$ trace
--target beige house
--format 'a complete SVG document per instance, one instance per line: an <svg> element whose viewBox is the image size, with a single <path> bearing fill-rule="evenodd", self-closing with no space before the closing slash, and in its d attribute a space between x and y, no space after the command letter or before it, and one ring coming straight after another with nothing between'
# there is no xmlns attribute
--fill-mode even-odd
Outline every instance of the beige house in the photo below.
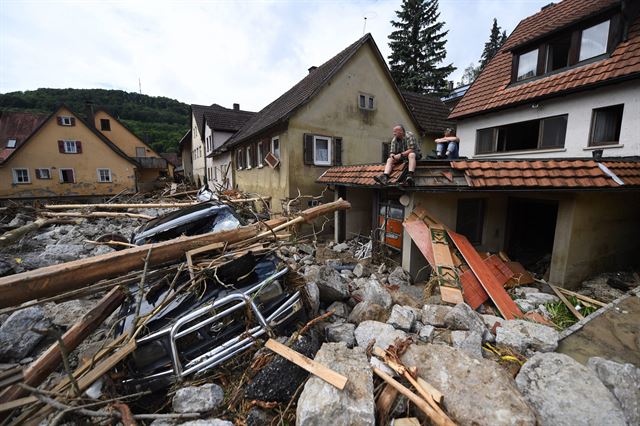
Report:
<svg viewBox="0 0 640 426"><path fill-rule="evenodd" d="M401 94L392 79L386 64L371 35L367 34L319 67L311 67L307 76L255 115L233 136L219 150L233 153L235 186L242 190L272 196L272 210L280 212L282 203L301 194L319 196L324 186L316 184L316 179L331 166L341 164L379 163L386 142L390 140L393 126L400 122L410 131L419 134L419 127ZM269 165L265 159L269 152L271 160ZM423 150L430 150L434 147L423 146Z"/></svg>

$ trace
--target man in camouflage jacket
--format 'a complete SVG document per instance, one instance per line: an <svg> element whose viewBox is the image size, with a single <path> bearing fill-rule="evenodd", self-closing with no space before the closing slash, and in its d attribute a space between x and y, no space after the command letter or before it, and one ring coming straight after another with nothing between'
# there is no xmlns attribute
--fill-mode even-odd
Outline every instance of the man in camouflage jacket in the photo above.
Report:
<svg viewBox="0 0 640 426"><path fill-rule="evenodd" d="M390 153L385 166L384 173L374 178L377 182L383 185L387 185L389 180L389 176L395 163L402 162L408 162L408 174L405 181L406 185L414 185L414 179L413 177L416 166L416 161L421 158L420 146L415 136L412 132L407 132L402 125L398 125L393 128L394 136L390 144Z"/></svg>

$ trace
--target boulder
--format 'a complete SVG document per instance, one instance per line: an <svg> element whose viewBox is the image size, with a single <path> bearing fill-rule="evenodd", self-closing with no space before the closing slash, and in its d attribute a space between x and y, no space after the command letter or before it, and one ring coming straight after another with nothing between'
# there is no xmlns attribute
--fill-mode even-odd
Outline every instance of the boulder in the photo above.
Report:
<svg viewBox="0 0 640 426"><path fill-rule="evenodd" d="M219 407L224 400L224 390L219 386L212 383L208 383L200 386L190 386L178 389L173 397L172 406L174 412L179 413L189 413L193 412L202 413L211 411Z"/></svg>
<svg viewBox="0 0 640 426"><path fill-rule="evenodd" d="M356 343L354 333L355 329L355 325L351 323L346 323L337 323L328 325L325 329L326 339L329 342L345 342L348 348L354 347Z"/></svg>
<svg viewBox="0 0 640 426"><path fill-rule="evenodd" d="M557 348L559 335L555 329L541 324L523 320L509 320L503 322L501 327L497 328L496 337L496 343L508 346L523 354L528 350L543 352L549 352L553 351Z"/></svg>
<svg viewBox="0 0 640 426"><path fill-rule="evenodd" d="M532 311L536 309L536 305L534 304L530 301L526 299L516 299L514 300L516 304L523 313L526 313Z"/></svg>
<svg viewBox="0 0 640 426"><path fill-rule="evenodd" d="M500 327L506 320L500 317L494 315L488 314L483 314L485 315L481 315L481 317L486 327L490 330L491 330L497 322Z"/></svg>
<svg viewBox="0 0 640 426"><path fill-rule="evenodd" d="M414 328L416 321L416 312L414 308L403 306L398 305L394 305L388 320L386 322L396 328L409 332Z"/></svg>
<svg viewBox="0 0 640 426"><path fill-rule="evenodd" d="M456 330L451 332L451 339L453 347L461 350L471 357L478 359L482 359L482 334L476 332Z"/></svg>
<svg viewBox="0 0 640 426"><path fill-rule="evenodd" d="M410 306L417 309L421 309L423 305L423 288L414 286L405 286L393 286L389 291L391 295L393 303L405 306Z"/></svg>
<svg viewBox="0 0 640 426"><path fill-rule="evenodd" d="M626 420L629 425L640 425L640 369L629 363L623 364L597 357L591 357L587 363L587 367L595 371L598 377L614 396L617 400L622 409Z"/></svg>
<svg viewBox="0 0 640 426"><path fill-rule="evenodd" d="M12 360L20 360L26 357L44 337L43 335L32 331L33 328L38 329L47 329L51 323L45 316L45 312L43 308L39 306L34 306L13 312L0 327L0 361Z"/></svg>
<svg viewBox="0 0 640 426"><path fill-rule="evenodd" d="M396 339L404 340L407 336L405 332L396 329L391 325L375 321L364 321L358 325L354 332L356 340L358 346L367 348L371 341L375 339L375 346L383 349L387 349L387 347L394 344Z"/></svg>
<svg viewBox="0 0 640 426"><path fill-rule="evenodd" d="M411 345L401 357L402 362L408 367L417 367L417 374L444 394L443 404L446 411L455 423L462 425L521 425L536 425L536 419L534 414L518 391L512 378L498 364L489 360L472 358L461 350L443 345L427 344L425 345Z"/></svg>
<svg viewBox="0 0 640 426"><path fill-rule="evenodd" d="M349 286L336 270L328 266L322 266L319 270L316 279L316 283L320 293L320 300L326 302L330 302L343 300L349 297Z"/></svg>
<svg viewBox="0 0 640 426"><path fill-rule="evenodd" d="M310 281L305 285L305 289L311 312L309 313L315 316L318 314L320 306L320 294L319 289L315 281Z"/></svg>
<svg viewBox="0 0 640 426"><path fill-rule="evenodd" d="M529 302L535 305L550 303L557 303L561 301L557 296L545 293L539 292L533 292L526 294L525 299Z"/></svg>
<svg viewBox="0 0 640 426"><path fill-rule="evenodd" d="M516 287L514 290L514 294L517 296L526 298L527 294L534 293L539 293L540 291L538 288L534 287L520 286L522 287Z"/></svg>
<svg viewBox="0 0 640 426"><path fill-rule="evenodd" d="M362 300L377 304L386 309L391 308L393 302L390 294L376 279L369 279L354 293L359 296L360 296Z"/></svg>
<svg viewBox="0 0 640 426"><path fill-rule="evenodd" d="M479 334L487 341L490 337L490 333L484 323L480 315L465 303L459 303L448 312L444 319L445 326L453 330L462 330L475 332Z"/></svg>
<svg viewBox="0 0 640 426"><path fill-rule="evenodd" d="M321 268L319 265L310 265L305 268L304 273L304 278L307 283L312 282L316 282Z"/></svg>
<svg viewBox="0 0 640 426"><path fill-rule="evenodd" d="M368 276L372 273L370 267L362 262L360 262L354 267L353 272L354 275L359 278Z"/></svg>
<svg viewBox="0 0 640 426"><path fill-rule="evenodd" d="M524 397L537 412L540 425L566 426L581 425L626 425L623 412L614 396L597 377L596 373L566 355L557 353L538 353L528 360L522 367L516 378L517 386Z"/></svg>
<svg viewBox="0 0 640 426"><path fill-rule="evenodd" d="M431 342L436 328L431 325L421 325L418 332L418 339L423 342Z"/></svg>
<svg viewBox="0 0 640 426"><path fill-rule="evenodd" d="M327 311L333 311L334 313L331 318L338 319L347 319L351 310L346 304L342 302L336 301L331 304L327 309Z"/></svg>
<svg viewBox="0 0 640 426"><path fill-rule="evenodd" d="M406 285L411 285L411 279L410 275L399 266L394 269L388 276L388 283L391 285L395 285L399 286Z"/></svg>
<svg viewBox="0 0 640 426"><path fill-rule="evenodd" d="M340 253L349 249L349 245L348 244L343 242L344 243L341 243L334 245L332 249L336 252Z"/></svg>
<svg viewBox="0 0 640 426"><path fill-rule="evenodd" d="M320 378L313 376L307 381L297 403L296 420L296 425L313 426L336 425L375 425L375 408L373 392L373 379L364 348L358 348L348 349L344 343L325 343L315 357L316 361L331 368L348 379L346 386L342 391L329 384Z"/></svg>
<svg viewBox="0 0 640 426"><path fill-rule="evenodd" d="M421 319L422 323L436 327L445 327L445 318L447 315L453 308L451 307L440 305L424 305L422 309L422 314Z"/></svg>
<svg viewBox="0 0 640 426"><path fill-rule="evenodd" d="M385 321L388 317L388 311L381 306L377 304L366 301L362 301L355 306L348 317L348 321L355 324L358 324L364 321L370 320L379 321Z"/></svg>
<svg viewBox="0 0 640 426"><path fill-rule="evenodd" d="M42 307L44 308L46 317L50 319L52 323L60 326L69 327L73 325L95 306L95 301L90 301L77 299L59 303L47 303Z"/></svg>

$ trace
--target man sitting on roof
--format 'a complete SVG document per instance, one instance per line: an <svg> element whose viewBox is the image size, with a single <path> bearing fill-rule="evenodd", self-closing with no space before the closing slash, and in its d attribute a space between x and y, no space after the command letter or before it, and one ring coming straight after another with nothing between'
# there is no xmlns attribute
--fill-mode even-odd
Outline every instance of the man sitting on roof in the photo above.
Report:
<svg viewBox="0 0 640 426"><path fill-rule="evenodd" d="M460 157L458 155L459 151L459 144L460 140L456 135L455 130L451 128L447 128L444 133L444 137L435 140L437 146L436 150L438 159L448 158L449 159L456 159ZM446 146L446 153L443 154L443 150L444 152Z"/></svg>
<svg viewBox="0 0 640 426"><path fill-rule="evenodd" d="M390 153L385 166L384 173L373 178L382 185L387 185L389 181L389 176L395 163L402 162L408 162L408 174L405 180L406 185L414 185L414 179L413 177L416 166L416 161L421 158L420 147L413 133L405 130L404 126L400 125L396 125L393 129L394 136L390 144Z"/></svg>

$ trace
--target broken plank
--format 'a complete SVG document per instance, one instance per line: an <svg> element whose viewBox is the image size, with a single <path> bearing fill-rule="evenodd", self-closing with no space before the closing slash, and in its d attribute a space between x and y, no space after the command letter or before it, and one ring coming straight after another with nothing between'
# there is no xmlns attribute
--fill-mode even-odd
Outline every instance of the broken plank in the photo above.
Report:
<svg viewBox="0 0 640 426"><path fill-rule="evenodd" d="M325 381L340 390L344 389L348 379L344 376L317 362L272 339L269 339L264 346L288 360Z"/></svg>
<svg viewBox="0 0 640 426"><path fill-rule="evenodd" d="M434 271L437 277L442 300L448 303L456 304L464 302L460 284L459 277L455 267L451 253L451 248L448 243L446 230L442 224L434 224L429 227L431 236L432 250L434 255L435 267Z"/></svg>
<svg viewBox="0 0 640 426"><path fill-rule="evenodd" d="M602 307L606 306L606 304L602 302L584 295L559 287L556 287L556 289L566 295L572 296L575 297L581 301L585 303L591 304L596 306L598 307Z"/></svg>
<svg viewBox="0 0 640 426"><path fill-rule="evenodd" d="M150 220L156 218L153 216L142 214L122 212L45 212L47 211L39 213L39 215L47 217L67 217L90 218L122 218L120 217L128 218Z"/></svg>
<svg viewBox="0 0 640 426"><path fill-rule="evenodd" d="M431 395L435 402L441 404L443 399L443 394L429 383L427 382L422 378L418 376L417 377L417 381L421 387L431 394Z"/></svg>
<svg viewBox="0 0 640 426"><path fill-rule="evenodd" d="M554 292L566 306L576 317L579 321L580 320L584 319L584 317L562 293L553 285L549 284L550 287Z"/></svg>
<svg viewBox="0 0 640 426"><path fill-rule="evenodd" d="M468 270L460 274L460 279L463 290L464 300L472 309L476 309L489 299L489 296L476 277L472 270Z"/></svg>
<svg viewBox="0 0 640 426"><path fill-rule="evenodd" d="M414 242L433 270L435 270L435 261L432 247L430 231L426 224L412 215L412 216L403 223L403 225L408 234Z"/></svg>
<svg viewBox="0 0 640 426"><path fill-rule="evenodd" d="M461 235L449 230L448 234L483 287L504 318L508 320L523 317L523 313L491 272L478 253L465 236Z"/></svg>
<svg viewBox="0 0 640 426"><path fill-rule="evenodd" d="M119 204L108 204L104 203L92 204L65 204L53 205L49 204L44 206L44 208L52 210L94 209L124 209L128 208L137 209L144 209L153 208L157 209L174 208L182 208L192 206L198 204L197 202L185 202L181 203L141 203Z"/></svg>
<svg viewBox="0 0 640 426"><path fill-rule="evenodd" d="M491 271L496 277L503 287L507 282L511 278L515 275L500 258L496 255L491 255L484 259L484 261L487 265Z"/></svg>

